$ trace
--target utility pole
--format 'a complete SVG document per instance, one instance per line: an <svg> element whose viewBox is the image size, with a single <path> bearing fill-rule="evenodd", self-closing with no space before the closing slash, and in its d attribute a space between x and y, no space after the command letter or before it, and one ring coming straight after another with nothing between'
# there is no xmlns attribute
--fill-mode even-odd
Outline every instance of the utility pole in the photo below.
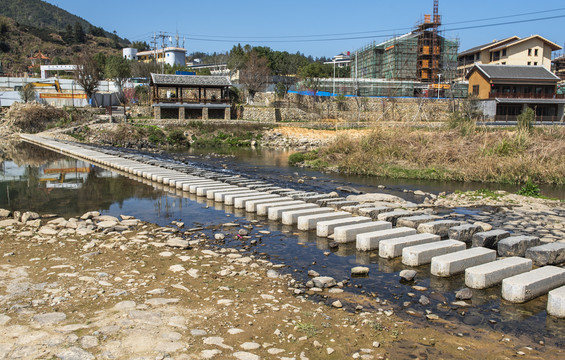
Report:
<svg viewBox="0 0 565 360"><path fill-rule="evenodd" d="M440 99L441 82L441 73L438 73L438 100Z"/></svg>

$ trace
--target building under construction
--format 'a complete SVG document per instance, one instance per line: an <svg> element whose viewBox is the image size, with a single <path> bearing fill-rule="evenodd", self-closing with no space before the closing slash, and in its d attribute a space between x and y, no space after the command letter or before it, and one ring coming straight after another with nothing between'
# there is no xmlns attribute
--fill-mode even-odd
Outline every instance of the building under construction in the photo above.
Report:
<svg viewBox="0 0 565 360"><path fill-rule="evenodd" d="M354 52L351 57L351 77L355 79L382 79L391 80L390 84L396 84L391 88L378 90L379 93L389 93L393 96L411 96L420 94L424 89L448 89L456 74L458 41L445 39L440 33L441 18L438 12L438 0L434 0L434 15L425 15L424 21L418 24L412 32L380 43L373 42Z"/></svg>

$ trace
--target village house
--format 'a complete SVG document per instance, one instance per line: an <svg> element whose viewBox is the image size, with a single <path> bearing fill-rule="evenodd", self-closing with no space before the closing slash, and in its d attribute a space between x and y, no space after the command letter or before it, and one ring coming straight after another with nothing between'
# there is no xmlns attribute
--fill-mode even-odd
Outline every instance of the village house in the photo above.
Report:
<svg viewBox="0 0 565 360"><path fill-rule="evenodd" d="M499 41L495 41L469 49L458 54L458 61L457 70L458 78L463 79L472 68L476 64L518 65L523 66L541 66L551 71L552 52L563 48L539 35L533 35L522 39L517 36L510 37Z"/></svg>
<svg viewBox="0 0 565 360"><path fill-rule="evenodd" d="M534 109L536 114L536 121L562 121L564 113L565 96L557 93L557 83L561 80L544 66L492 65L475 64L467 74L466 78L469 82L469 94L479 99L483 114L486 119L501 121L516 121L518 116L527 107Z"/></svg>

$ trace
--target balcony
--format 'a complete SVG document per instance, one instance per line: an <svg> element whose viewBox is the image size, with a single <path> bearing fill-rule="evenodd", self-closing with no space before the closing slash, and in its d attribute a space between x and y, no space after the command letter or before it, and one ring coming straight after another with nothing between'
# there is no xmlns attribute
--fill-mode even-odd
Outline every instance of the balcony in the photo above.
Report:
<svg viewBox="0 0 565 360"><path fill-rule="evenodd" d="M191 98L183 97L185 98L175 97L153 97L153 103L172 104L203 104L201 105L208 104L223 104L230 105L230 98L217 98L213 97L207 98Z"/></svg>
<svg viewBox="0 0 565 360"><path fill-rule="evenodd" d="M492 99L495 98L520 99L565 99L565 94L543 94L545 93L540 94L532 93L520 93L498 92L491 92L488 97Z"/></svg>

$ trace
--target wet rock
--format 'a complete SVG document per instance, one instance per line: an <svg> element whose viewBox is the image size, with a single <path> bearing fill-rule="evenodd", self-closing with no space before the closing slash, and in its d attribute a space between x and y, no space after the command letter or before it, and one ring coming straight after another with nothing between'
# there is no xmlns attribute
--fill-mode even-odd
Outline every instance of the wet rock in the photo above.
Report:
<svg viewBox="0 0 565 360"><path fill-rule="evenodd" d="M223 240L225 239L225 235L222 233L216 233L214 236L215 240L219 240L217 241Z"/></svg>
<svg viewBox="0 0 565 360"><path fill-rule="evenodd" d="M473 295L472 291L468 288L464 288L456 292L456 299L461 300L466 300L471 299Z"/></svg>
<svg viewBox="0 0 565 360"><path fill-rule="evenodd" d="M244 228L238 230L238 234L242 236L246 236L249 235L249 231L246 229L242 229Z"/></svg>
<svg viewBox="0 0 565 360"><path fill-rule="evenodd" d="M405 280L406 281L412 281L415 277L417 274L418 273L414 270L402 270L399 275L400 275L401 279Z"/></svg>
<svg viewBox="0 0 565 360"><path fill-rule="evenodd" d="M368 274L369 272L369 268L367 267L363 267L359 266L351 269L351 275L356 276L363 276Z"/></svg>
<svg viewBox="0 0 565 360"><path fill-rule="evenodd" d="M317 271L313 270L309 270L308 272L308 276L313 277L319 277L320 275Z"/></svg>
<svg viewBox="0 0 565 360"><path fill-rule="evenodd" d="M336 286L337 284L336 280L334 278L325 276L319 276L321 277L316 277L312 279L312 281L315 287L322 288L328 288Z"/></svg>
<svg viewBox="0 0 565 360"><path fill-rule="evenodd" d="M426 296L422 295L421 296L419 300L419 303L424 306L426 306L430 305L431 302L430 301Z"/></svg>

